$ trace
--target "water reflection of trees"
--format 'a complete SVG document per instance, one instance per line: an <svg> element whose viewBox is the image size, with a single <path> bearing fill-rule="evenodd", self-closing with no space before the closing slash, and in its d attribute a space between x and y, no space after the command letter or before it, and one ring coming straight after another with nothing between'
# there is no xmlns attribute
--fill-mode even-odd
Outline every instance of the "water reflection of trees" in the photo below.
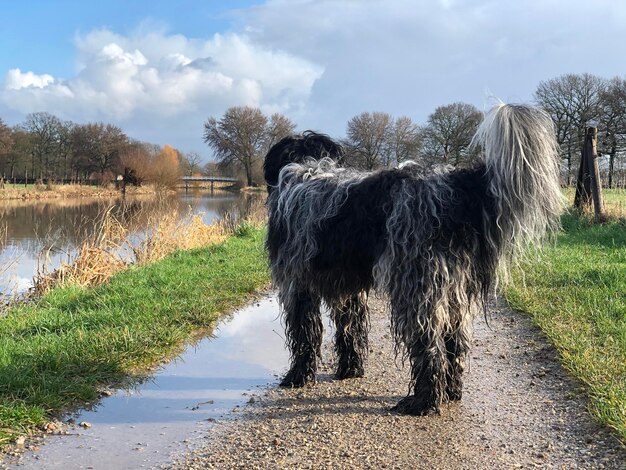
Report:
<svg viewBox="0 0 626 470"><path fill-rule="evenodd" d="M130 234L142 232L155 217L178 213L183 216L191 210L195 214L203 213L206 222L210 222L235 208L239 213L251 204L248 195L223 194L212 196L206 192L191 192L158 197L150 196L122 199L100 199L96 200L74 199L65 199L41 201L4 201L0 209L0 227L6 227L6 237L0 237L0 252L8 245L16 246L30 254L36 256L42 249L53 246L53 251L71 251L102 228L103 214L108 212L115 217Z"/></svg>

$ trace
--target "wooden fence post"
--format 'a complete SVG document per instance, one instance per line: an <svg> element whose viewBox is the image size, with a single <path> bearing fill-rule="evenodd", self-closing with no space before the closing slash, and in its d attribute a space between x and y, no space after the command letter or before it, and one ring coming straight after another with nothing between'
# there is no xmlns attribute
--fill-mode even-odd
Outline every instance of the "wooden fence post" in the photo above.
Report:
<svg viewBox="0 0 626 470"><path fill-rule="evenodd" d="M601 221L603 216L603 203L601 189L601 182L599 172L597 149L597 127L588 127L586 131L585 146L585 157L587 168L586 168L589 179L590 179L591 193L593 199L595 220L597 222Z"/></svg>
<svg viewBox="0 0 626 470"><path fill-rule="evenodd" d="M580 161L576 182L574 205L574 207L582 211L586 209L591 203L591 190L588 172L587 173L586 153L585 146L587 146L584 141Z"/></svg>

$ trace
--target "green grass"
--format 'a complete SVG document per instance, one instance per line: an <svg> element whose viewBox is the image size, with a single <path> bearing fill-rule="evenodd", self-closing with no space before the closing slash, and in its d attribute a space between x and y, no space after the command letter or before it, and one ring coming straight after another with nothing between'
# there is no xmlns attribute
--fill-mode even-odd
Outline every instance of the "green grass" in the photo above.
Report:
<svg viewBox="0 0 626 470"><path fill-rule="evenodd" d="M612 188L614 189L602 188L602 194L604 209L609 215L620 217L626 217L626 189L620 188ZM573 204L575 195L575 187L568 187L563 190L565 196L569 204Z"/></svg>
<svg viewBox="0 0 626 470"><path fill-rule="evenodd" d="M269 282L262 230L245 228L221 245L205 249L176 253L164 260L145 267L136 267L117 275L107 284L94 289L60 288L49 293L35 305L11 308L0 321L0 445L8 443L12 438L44 423L55 415L79 403L97 399L99 386L121 383L134 374L140 376L151 366L174 354L200 330L213 326L219 314L242 304L252 293Z"/></svg>
<svg viewBox="0 0 626 470"><path fill-rule="evenodd" d="M506 290L506 295L512 307L529 313L558 349L564 365L585 384L590 398L590 410L604 423L616 429L622 438L626 440L626 222L615 220L604 225L592 225L586 218L567 214L563 218L563 231L555 246L546 249L538 259L525 262L514 274L514 285Z"/></svg>

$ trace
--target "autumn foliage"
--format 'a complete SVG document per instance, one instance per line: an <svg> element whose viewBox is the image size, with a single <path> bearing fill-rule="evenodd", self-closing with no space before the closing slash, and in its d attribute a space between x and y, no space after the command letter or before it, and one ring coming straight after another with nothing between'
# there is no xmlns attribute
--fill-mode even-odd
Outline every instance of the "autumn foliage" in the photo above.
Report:
<svg viewBox="0 0 626 470"><path fill-rule="evenodd" d="M144 144L138 143L129 146L121 153L120 160L121 167L133 170L138 179L143 182L155 184L158 188L172 188L176 187L182 174L181 156L179 152L171 146L166 144L162 149L147 146Z"/></svg>
<svg viewBox="0 0 626 470"><path fill-rule="evenodd" d="M159 187L166 188L171 188L176 187L181 176L181 160L178 152L171 146L166 144L160 152L155 156L153 161L149 179Z"/></svg>

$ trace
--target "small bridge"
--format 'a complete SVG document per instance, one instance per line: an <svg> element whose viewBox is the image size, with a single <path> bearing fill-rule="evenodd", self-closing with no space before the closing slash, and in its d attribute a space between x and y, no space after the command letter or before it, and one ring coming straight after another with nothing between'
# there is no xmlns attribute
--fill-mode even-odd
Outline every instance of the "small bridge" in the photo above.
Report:
<svg viewBox="0 0 626 470"><path fill-rule="evenodd" d="M232 177L214 176L182 176L181 179L184 182L229 182L233 183L237 182L237 179Z"/></svg>
<svg viewBox="0 0 626 470"><path fill-rule="evenodd" d="M185 185L185 190L187 191L190 183L209 183L211 191L213 191L215 183L229 183L233 184L237 183L237 179L232 177L216 176L181 176L181 182Z"/></svg>

